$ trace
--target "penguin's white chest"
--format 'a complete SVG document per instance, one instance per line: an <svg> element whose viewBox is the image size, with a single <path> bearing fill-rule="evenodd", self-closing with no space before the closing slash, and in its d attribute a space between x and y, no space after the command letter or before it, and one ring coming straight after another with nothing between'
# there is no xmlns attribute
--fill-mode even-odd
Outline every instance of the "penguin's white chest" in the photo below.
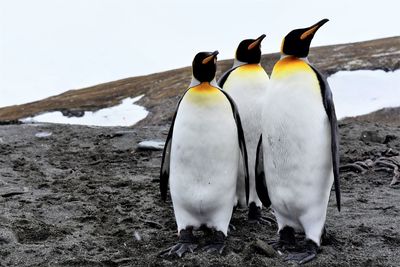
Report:
<svg viewBox="0 0 400 267"><path fill-rule="evenodd" d="M257 207L261 205L260 201L258 199L255 187L254 167L256 158L256 151L258 142L261 132L261 113L264 99L263 98L267 89L268 91L269 78L267 74L259 64L247 64L239 67L232 71L224 84L223 89L225 91L232 97L237 105L240 115L244 133L248 155L249 173L249 203L256 202ZM245 194L244 171L240 163L240 175L238 183L238 195L239 205L245 206Z"/></svg>
<svg viewBox="0 0 400 267"><path fill-rule="evenodd" d="M254 172L253 168L255 161L256 148L261 131L261 114L264 98L263 98L269 83L269 78L263 68L258 64L249 64L238 67L231 73L225 83L223 88L234 100L237 105L240 115L243 127L249 159L250 175Z"/></svg>
<svg viewBox="0 0 400 267"><path fill-rule="evenodd" d="M333 181L332 162L330 144L330 129L329 121L324 108L317 78L312 72L297 72L284 77L272 78L268 92L266 93L262 119L263 127L264 165L268 190L274 210L285 218L293 218L292 224L298 224L297 219L312 210L324 217L330 189Z"/></svg>
<svg viewBox="0 0 400 267"><path fill-rule="evenodd" d="M258 141L260 130L261 109L262 105L263 97L267 89L269 82L269 78L263 68L258 64L249 64L238 67L230 74L224 85L224 89L234 100L238 107L246 137L251 137L253 132L255 137L249 139ZM255 129L257 133L254 133ZM247 138L246 141L250 141Z"/></svg>
<svg viewBox="0 0 400 267"><path fill-rule="evenodd" d="M239 150L237 129L230 104L222 92L218 92L214 95L189 91L181 102L176 118L173 133L171 149L170 182L170 190L178 225L187 225L198 226L209 223L221 213L226 213L221 217L228 217L228 224L233 203L236 185L237 165L239 154Z"/></svg>
<svg viewBox="0 0 400 267"><path fill-rule="evenodd" d="M237 105L244 124L255 120L254 118L250 120L244 118L255 116L260 117L262 100L269 82L269 77L262 67L258 64L248 64L239 67L232 71L225 83L223 88L235 101ZM259 120L257 124L259 125Z"/></svg>

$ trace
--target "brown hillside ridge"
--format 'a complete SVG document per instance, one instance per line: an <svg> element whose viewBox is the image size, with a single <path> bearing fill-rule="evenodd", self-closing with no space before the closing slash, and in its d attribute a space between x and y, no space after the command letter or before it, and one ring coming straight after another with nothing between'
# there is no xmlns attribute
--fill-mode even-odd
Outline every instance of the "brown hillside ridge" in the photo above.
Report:
<svg viewBox="0 0 400 267"><path fill-rule="evenodd" d="M342 120L345 122L350 122L354 121L359 122L371 122L384 123L389 124L400 125L400 107L387 107L389 108L384 108L367 114L351 118L346 118Z"/></svg>
<svg viewBox="0 0 400 267"><path fill-rule="evenodd" d="M191 77L191 67L177 69L145 76L134 77L106 83L78 90L70 90L62 94L31 103L0 108L0 123L5 123L51 111L61 111L71 113L85 111L94 111L116 105L124 98L133 97L144 94L144 96L138 103L151 112L139 125L160 125L169 121L173 113L179 98L189 84ZM363 42L317 47L311 49L309 59L318 69L328 74L332 74L341 70L380 69L387 71L392 71L400 68L399 56L400 52L400 36L374 40ZM262 55L262 64L269 74L274 64L279 59L279 53ZM232 60L218 61L217 78L232 66Z"/></svg>

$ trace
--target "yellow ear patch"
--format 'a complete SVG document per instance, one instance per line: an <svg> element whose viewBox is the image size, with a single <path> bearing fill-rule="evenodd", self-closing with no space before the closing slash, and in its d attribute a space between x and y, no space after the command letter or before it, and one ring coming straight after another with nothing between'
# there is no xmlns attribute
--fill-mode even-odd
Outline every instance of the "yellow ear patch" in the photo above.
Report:
<svg viewBox="0 0 400 267"><path fill-rule="evenodd" d="M197 104L211 104L217 102L218 102L223 99L225 99L225 97L221 91L207 82L204 82L199 85L196 86L189 89L185 96L188 100Z"/></svg>
<svg viewBox="0 0 400 267"><path fill-rule="evenodd" d="M277 62L274 67L271 75L271 79L277 79L285 77L291 74L293 74L297 72L303 72L310 73L314 75L315 75L314 72L310 66L304 61L296 57L289 56L282 59Z"/></svg>
<svg viewBox="0 0 400 267"><path fill-rule="evenodd" d="M284 42L285 44L285 38L283 38L283 41L282 39L280 50L281 54L285 54L283 52Z"/></svg>

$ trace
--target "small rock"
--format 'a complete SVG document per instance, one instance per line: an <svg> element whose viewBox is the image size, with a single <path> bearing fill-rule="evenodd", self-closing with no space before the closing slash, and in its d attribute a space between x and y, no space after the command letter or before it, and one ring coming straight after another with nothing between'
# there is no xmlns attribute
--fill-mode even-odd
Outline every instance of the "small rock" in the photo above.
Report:
<svg viewBox="0 0 400 267"><path fill-rule="evenodd" d="M132 258L121 258L113 260L112 259L112 263L117 264L119 266L120 264L127 263L133 261L137 260L136 259L135 257L130 257Z"/></svg>
<svg viewBox="0 0 400 267"><path fill-rule="evenodd" d="M378 131L364 131L361 133L360 140L361 140L364 142L384 143L385 139L385 137L381 136Z"/></svg>
<svg viewBox="0 0 400 267"><path fill-rule="evenodd" d="M85 111L81 110L61 110L62 115L68 117L68 118L75 117L83 117L85 115Z"/></svg>
<svg viewBox="0 0 400 267"><path fill-rule="evenodd" d="M383 152L382 155L382 156L391 157L395 156L399 156L400 153L398 151L391 149L393 148L389 148Z"/></svg>
<svg viewBox="0 0 400 267"><path fill-rule="evenodd" d="M110 134L106 134L105 137L111 139L118 137L120 137L124 136L125 133L121 131L117 132L111 133Z"/></svg>
<svg viewBox="0 0 400 267"><path fill-rule="evenodd" d="M383 143L386 144L387 144L392 141L398 139L397 136L393 135L386 135L385 139Z"/></svg>
<svg viewBox="0 0 400 267"><path fill-rule="evenodd" d="M278 253L274 250L272 246L269 245L265 242L259 239L257 239L253 246L257 252L266 256L270 258L273 258L278 256Z"/></svg>
<svg viewBox="0 0 400 267"><path fill-rule="evenodd" d="M128 134L134 134L137 132L133 130L122 130L120 131L116 131L115 134L121 136Z"/></svg>
<svg viewBox="0 0 400 267"><path fill-rule="evenodd" d="M52 132L49 132L45 131L43 132L39 132L34 135L39 138L44 138L48 137L52 135Z"/></svg>
<svg viewBox="0 0 400 267"><path fill-rule="evenodd" d="M139 143L138 142L137 149L140 150L149 150L156 151L161 150L164 148L165 142L158 141L154 141L150 140L151 141L143 141Z"/></svg>
<svg viewBox="0 0 400 267"><path fill-rule="evenodd" d="M27 187L23 187L23 189L22 190L17 188L12 188L4 190L7 192L1 193L0 197L1 195L4 198L12 197L18 195L24 194L30 191L29 190Z"/></svg>
<svg viewBox="0 0 400 267"><path fill-rule="evenodd" d="M3 228L1 229L0 230L0 245L5 244L12 243L16 243L16 238L14 234L11 230Z"/></svg>
<svg viewBox="0 0 400 267"><path fill-rule="evenodd" d="M134 236L137 241L141 241L142 239L138 231L135 231L134 234Z"/></svg>

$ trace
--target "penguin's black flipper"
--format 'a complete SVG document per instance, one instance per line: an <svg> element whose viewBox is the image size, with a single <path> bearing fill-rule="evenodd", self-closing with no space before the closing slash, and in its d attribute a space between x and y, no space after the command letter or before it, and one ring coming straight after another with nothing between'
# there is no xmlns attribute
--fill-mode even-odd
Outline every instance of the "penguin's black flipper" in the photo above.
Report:
<svg viewBox="0 0 400 267"><path fill-rule="evenodd" d="M182 100L187 91L183 94L183 95L178 102L171 124L166 141L164 147L161 164L160 175L160 189L161 197L163 201L166 201L169 180L170 168L170 157L172 138L174 125L180 103Z"/></svg>
<svg viewBox="0 0 400 267"><path fill-rule="evenodd" d="M166 141L164 147L162 159L160 174L160 187L161 197L163 201L167 201L166 200L167 195L169 178L170 166L170 157L172 138L173 130L176 114L175 112L171 125Z"/></svg>
<svg viewBox="0 0 400 267"><path fill-rule="evenodd" d="M323 102L324 107L330 122L331 130L331 146L333 166L334 180L335 191L338 211L340 211L341 207L340 185L339 178L339 134L337 121L333 99L332 93L330 89L329 85L325 77L317 70L312 66L311 66L317 76L320 85Z"/></svg>
<svg viewBox="0 0 400 267"><path fill-rule="evenodd" d="M240 149L242 154L244 168L245 174L245 180L246 200L246 204L248 204L249 196L249 182L248 161L247 151L244 134L240 117L238 111L238 109L233 99L224 91L220 89L221 92L226 96L230 103L232 108L233 114L237 127L238 136Z"/></svg>
<svg viewBox="0 0 400 267"><path fill-rule="evenodd" d="M224 84L232 71L233 71L238 67L234 67L232 68L227 71L219 78L218 82L218 86L221 88L223 88Z"/></svg>
<svg viewBox="0 0 400 267"><path fill-rule="evenodd" d="M257 147L256 157L255 170L255 181L257 194L262 203L265 207L269 207L271 204L266 183L264 168L263 154L262 139L262 135L260 135L260 138Z"/></svg>

